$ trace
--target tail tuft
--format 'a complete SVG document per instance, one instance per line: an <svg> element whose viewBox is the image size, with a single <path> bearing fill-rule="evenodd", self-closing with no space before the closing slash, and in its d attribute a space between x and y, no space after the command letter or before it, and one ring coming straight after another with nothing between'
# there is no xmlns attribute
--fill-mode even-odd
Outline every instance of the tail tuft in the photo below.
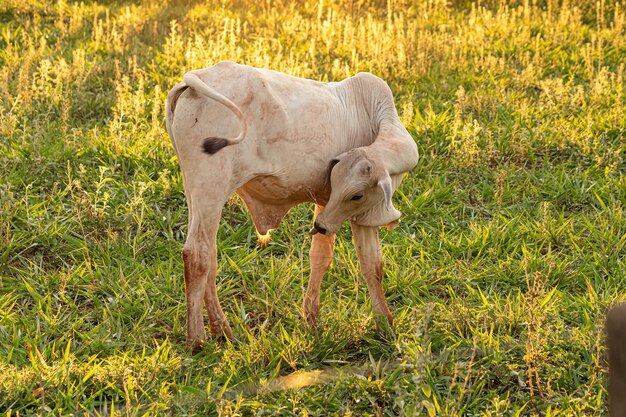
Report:
<svg viewBox="0 0 626 417"><path fill-rule="evenodd" d="M209 155L213 155L214 154L223 148L229 145L229 139L212 137L204 139L202 146L203 152Z"/></svg>
<svg viewBox="0 0 626 417"><path fill-rule="evenodd" d="M241 132L237 137L228 139L212 137L204 139L202 146L204 152L209 155L214 154L226 146L233 145L241 142L247 134L247 124L244 116L240 108L229 99L204 83L193 71L185 74L183 78L186 85L190 87L197 92L202 94L209 98L218 102L230 109L237 117L241 124Z"/></svg>

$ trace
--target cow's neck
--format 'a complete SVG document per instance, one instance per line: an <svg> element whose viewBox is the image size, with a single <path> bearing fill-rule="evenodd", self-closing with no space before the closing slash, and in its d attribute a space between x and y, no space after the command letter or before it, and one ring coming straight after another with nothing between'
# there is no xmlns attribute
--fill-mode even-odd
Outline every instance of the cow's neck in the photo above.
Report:
<svg viewBox="0 0 626 417"><path fill-rule="evenodd" d="M393 99L388 92L388 88L384 82L371 74L361 73L344 81L342 87L343 100L346 105L346 119L344 123L345 131L346 149L371 145L380 133L385 133L388 129L390 133L395 127L393 121L396 114Z"/></svg>
<svg viewBox="0 0 626 417"><path fill-rule="evenodd" d="M346 94L349 97L354 110L351 118L349 110L347 125L351 126L348 140L351 148L367 146L367 153L383 163L390 175L406 172L417 164L418 155L416 144L400 120L395 107L392 93L389 87L383 80L369 73L361 73L344 81Z"/></svg>

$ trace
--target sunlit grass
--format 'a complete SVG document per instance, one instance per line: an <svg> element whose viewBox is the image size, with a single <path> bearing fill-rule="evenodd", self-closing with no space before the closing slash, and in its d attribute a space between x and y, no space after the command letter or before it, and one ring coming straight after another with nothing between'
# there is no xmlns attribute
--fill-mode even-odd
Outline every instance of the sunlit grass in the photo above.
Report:
<svg viewBox="0 0 626 417"><path fill-rule="evenodd" d="M624 4L609 2L487 2L487 6L439 1L337 2L172 1L96 2L12 0L0 4L0 360L0 411L15 415L47 414L132 415L260 415L606 415L603 319L607 307L625 297L626 220L624 59L626 48ZM326 82L369 70L389 81L402 119L416 140L423 159L394 196L404 218L394 231L381 230L386 262L385 290L396 322L393 341L376 332L347 226L339 233L334 262L322 286L321 327L313 332L303 324L301 303L307 282L312 207L303 205L291 211L263 248L241 201L233 196L226 205L219 233L219 293L238 342L211 342L195 357L184 350L185 326L184 286L180 251L186 235L187 215L179 168L163 125L164 97L187 70L209 66L224 58Z"/></svg>

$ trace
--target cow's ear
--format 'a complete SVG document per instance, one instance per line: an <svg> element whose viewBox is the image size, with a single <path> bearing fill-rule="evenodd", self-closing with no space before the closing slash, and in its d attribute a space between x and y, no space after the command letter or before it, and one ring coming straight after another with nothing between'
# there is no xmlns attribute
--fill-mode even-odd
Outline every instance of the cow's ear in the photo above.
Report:
<svg viewBox="0 0 626 417"><path fill-rule="evenodd" d="M372 208L351 219L356 223L363 226L386 226L392 228L398 224L401 213L393 206L392 199L393 192L400 184L403 176L393 176L393 178L387 174L377 181L377 186L381 188L385 199Z"/></svg>
<svg viewBox="0 0 626 417"><path fill-rule="evenodd" d="M401 213L391 204L388 205L384 202L381 203L368 210L352 219L356 223L363 226L381 226L394 227L398 224Z"/></svg>
<svg viewBox="0 0 626 417"><path fill-rule="evenodd" d="M340 159L334 158L329 162L328 169L328 173L332 172L332 170L336 164L337 165L340 161Z"/></svg>
<svg viewBox="0 0 626 417"><path fill-rule="evenodd" d="M386 207L390 207L392 204L391 200L393 192L393 187L391 178L388 174L386 176L379 180L377 184L382 190L384 195L385 203Z"/></svg>
<svg viewBox="0 0 626 417"><path fill-rule="evenodd" d="M335 165L343 159L347 155L349 151L348 152L344 152L333 158L329 163L329 173Z"/></svg>
<svg viewBox="0 0 626 417"><path fill-rule="evenodd" d="M333 169L347 154L349 152L345 152L333 158L329 163L327 170L327 175L326 177L328 182L330 183L330 176Z"/></svg>

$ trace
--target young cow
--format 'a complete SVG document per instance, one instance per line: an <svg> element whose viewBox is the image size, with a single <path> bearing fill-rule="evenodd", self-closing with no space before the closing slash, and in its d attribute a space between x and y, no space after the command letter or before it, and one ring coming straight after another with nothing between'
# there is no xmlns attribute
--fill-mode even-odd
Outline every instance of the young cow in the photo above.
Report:
<svg viewBox="0 0 626 417"><path fill-rule="evenodd" d="M372 300L374 314L385 316L391 325L392 319L382 288L382 260L378 230L379 226L395 227L400 216L391 199L404 174L418 163L417 146L399 119L390 89L384 81L370 73L361 73L340 82L324 83L225 61L210 68L186 73L183 81L170 91L166 104L166 125L181 167L189 212L189 230L183 253L187 308L187 346L193 349L199 348L206 338L202 312L203 303L207 310L212 336L225 335L232 339L233 335L219 302L216 289L217 251L216 238L222 207L232 193L237 193L246 204L261 239L278 226L285 213L297 203L315 202L315 218L310 256L311 274L304 302L306 320L313 325L317 321L321 281L331 262L336 233L345 220L350 220L357 254Z"/></svg>

